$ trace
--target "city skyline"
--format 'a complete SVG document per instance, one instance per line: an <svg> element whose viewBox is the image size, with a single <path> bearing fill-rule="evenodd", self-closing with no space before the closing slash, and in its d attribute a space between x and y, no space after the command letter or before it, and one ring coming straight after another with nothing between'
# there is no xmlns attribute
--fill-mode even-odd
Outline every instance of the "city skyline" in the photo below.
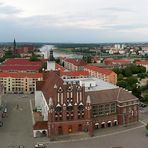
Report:
<svg viewBox="0 0 148 148"><path fill-rule="evenodd" d="M148 11L146 7L148 3L146 0L143 0L136 2L134 0L128 1L130 0L113 0L106 2L102 0L63 0L60 2L57 0L43 0L45 1L38 0L38 4L35 0L30 1L32 2L31 4L29 0L23 1L15 0L11 1L7 0L0 0L0 22L1 26L0 33L1 34L0 39L1 42L8 42L12 41L15 36L18 42L24 41L25 42L63 42L70 43L68 42L85 43L94 43L117 42L148 42L148 21L144 18L147 18Z"/></svg>

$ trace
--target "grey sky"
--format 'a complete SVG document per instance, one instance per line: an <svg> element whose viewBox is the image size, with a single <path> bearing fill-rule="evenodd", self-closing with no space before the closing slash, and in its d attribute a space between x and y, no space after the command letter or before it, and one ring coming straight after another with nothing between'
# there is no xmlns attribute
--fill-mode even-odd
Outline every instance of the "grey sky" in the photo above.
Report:
<svg viewBox="0 0 148 148"><path fill-rule="evenodd" d="M53 42L117 42L148 41L148 10L147 8L148 4L148 0L139 0L141 1L133 0L10 0L0 0L0 41L12 41L15 36L17 41L30 41Z"/></svg>

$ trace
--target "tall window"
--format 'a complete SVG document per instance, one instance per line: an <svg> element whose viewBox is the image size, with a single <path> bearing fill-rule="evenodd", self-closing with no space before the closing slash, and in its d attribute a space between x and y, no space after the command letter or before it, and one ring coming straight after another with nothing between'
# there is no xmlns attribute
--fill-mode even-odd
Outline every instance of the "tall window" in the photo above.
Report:
<svg viewBox="0 0 148 148"><path fill-rule="evenodd" d="M116 105L117 104L113 103L111 105L111 113L115 113L116 111Z"/></svg>

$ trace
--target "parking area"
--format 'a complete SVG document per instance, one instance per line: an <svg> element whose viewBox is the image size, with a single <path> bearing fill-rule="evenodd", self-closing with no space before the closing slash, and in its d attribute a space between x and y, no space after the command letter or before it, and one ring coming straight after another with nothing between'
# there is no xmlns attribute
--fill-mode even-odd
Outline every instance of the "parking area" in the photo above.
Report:
<svg viewBox="0 0 148 148"><path fill-rule="evenodd" d="M5 148L18 147L18 145L22 145L21 144L25 146L25 148L33 148L33 142L32 125L32 120L30 106L29 100L33 98L35 96L31 95L24 97L24 95L5 95L3 99L7 105L7 107L8 117L4 118L3 119L3 125L4 126L0 127L0 148Z"/></svg>

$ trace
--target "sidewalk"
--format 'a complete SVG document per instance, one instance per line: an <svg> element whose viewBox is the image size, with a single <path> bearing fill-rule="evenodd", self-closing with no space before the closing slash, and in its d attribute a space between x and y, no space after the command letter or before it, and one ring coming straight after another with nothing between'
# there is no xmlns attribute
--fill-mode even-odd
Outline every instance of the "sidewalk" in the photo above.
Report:
<svg viewBox="0 0 148 148"><path fill-rule="evenodd" d="M60 143L67 142L76 141L80 141L87 140L100 137L100 138L103 137L113 135L120 133L128 132L128 131L143 127L144 129L144 125L140 122L137 122L132 124L125 126L127 127L123 126L109 127L110 128L99 129L94 131L94 136L92 137L89 136L88 132L82 132L73 134L63 135L56 137L57 138L53 141L50 141L49 138L45 137L47 138L37 138L35 139L36 143L45 143L43 144L50 143Z"/></svg>

